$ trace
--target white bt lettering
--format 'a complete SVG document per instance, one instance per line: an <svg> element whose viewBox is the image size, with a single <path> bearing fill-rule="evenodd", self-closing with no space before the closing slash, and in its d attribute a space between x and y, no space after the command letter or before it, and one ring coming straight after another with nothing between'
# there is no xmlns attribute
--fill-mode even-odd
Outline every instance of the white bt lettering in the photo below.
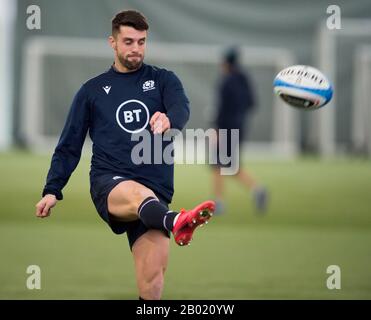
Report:
<svg viewBox="0 0 371 320"><path fill-rule="evenodd" d="M136 110L133 110L133 114L134 112L136 116L136 121L139 122L140 120L139 112L140 114L142 110L138 109L134 109Z"/></svg>
<svg viewBox="0 0 371 320"><path fill-rule="evenodd" d="M133 114L135 114L135 118L136 122L138 122L140 121L140 117L139 115L141 111L140 109L136 109L132 111L130 111L128 110L123 112L124 114L124 119L125 123L132 123L134 120Z"/></svg>

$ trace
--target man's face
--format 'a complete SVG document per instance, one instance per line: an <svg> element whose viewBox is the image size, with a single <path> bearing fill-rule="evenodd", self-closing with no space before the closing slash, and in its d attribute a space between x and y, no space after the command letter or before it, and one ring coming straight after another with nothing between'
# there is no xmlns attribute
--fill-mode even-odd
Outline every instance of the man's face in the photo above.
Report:
<svg viewBox="0 0 371 320"><path fill-rule="evenodd" d="M119 31L115 36L111 36L110 39L111 46L114 50L116 55L122 66L124 66L128 71L132 71L138 69L142 65L144 57L146 47L146 43L147 31L141 31L137 30L132 27L128 26L121 26Z"/></svg>

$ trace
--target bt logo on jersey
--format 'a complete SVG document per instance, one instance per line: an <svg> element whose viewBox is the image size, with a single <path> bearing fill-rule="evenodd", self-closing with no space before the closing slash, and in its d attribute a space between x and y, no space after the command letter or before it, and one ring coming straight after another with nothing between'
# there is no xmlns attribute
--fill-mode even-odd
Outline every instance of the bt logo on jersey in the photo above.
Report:
<svg viewBox="0 0 371 320"><path fill-rule="evenodd" d="M124 113L124 119L125 123L130 123L134 121L134 117L133 114L135 114L135 118L138 123L140 121L140 117L139 114L140 114L142 110L138 109L134 109L136 110L130 111L130 110L122 112Z"/></svg>
<svg viewBox="0 0 371 320"><path fill-rule="evenodd" d="M147 106L141 101L132 99L134 100L128 100L124 102L117 108L116 115L116 120L119 126L125 131L129 133L139 133L147 127L149 120L149 111Z"/></svg>

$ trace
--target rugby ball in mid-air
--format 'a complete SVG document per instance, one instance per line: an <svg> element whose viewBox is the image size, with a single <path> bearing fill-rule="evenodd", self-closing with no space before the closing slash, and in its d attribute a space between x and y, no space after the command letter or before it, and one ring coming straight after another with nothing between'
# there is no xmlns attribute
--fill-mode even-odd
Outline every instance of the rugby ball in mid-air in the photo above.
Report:
<svg viewBox="0 0 371 320"><path fill-rule="evenodd" d="M278 73L273 82L274 92L283 100L290 105L297 108L309 110L317 109L324 106L331 100L333 92L332 85L323 73L315 68L310 66L300 65L296 65L284 69Z"/></svg>

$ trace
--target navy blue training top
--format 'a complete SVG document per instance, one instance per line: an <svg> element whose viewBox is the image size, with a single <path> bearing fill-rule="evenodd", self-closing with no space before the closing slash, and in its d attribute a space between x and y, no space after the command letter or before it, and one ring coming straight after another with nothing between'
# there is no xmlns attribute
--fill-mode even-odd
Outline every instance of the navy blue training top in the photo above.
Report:
<svg viewBox="0 0 371 320"><path fill-rule="evenodd" d="M176 75L171 71L144 64L139 69L133 72L125 73L118 72L112 67L106 72L86 82L75 95L61 136L52 158L51 164L43 194L54 194L58 200L63 199L62 189L66 184L80 159L83 144L88 131L93 143L90 176L92 182L97 177L104 174L122 175L143 184L162 196L171 203L173 193L173 164L141 164L134 164L131 158L131 151L138 141L131 141L132 134L147 130L153 141L153 134L150 128L149 120L155 112L159 111L166 114L170 120L171 128L182 130L189 118L189 101L185 94L182 84ZM152 157L155 150L151 150ZM164 142L162 148L167 146Z"/></svg>

